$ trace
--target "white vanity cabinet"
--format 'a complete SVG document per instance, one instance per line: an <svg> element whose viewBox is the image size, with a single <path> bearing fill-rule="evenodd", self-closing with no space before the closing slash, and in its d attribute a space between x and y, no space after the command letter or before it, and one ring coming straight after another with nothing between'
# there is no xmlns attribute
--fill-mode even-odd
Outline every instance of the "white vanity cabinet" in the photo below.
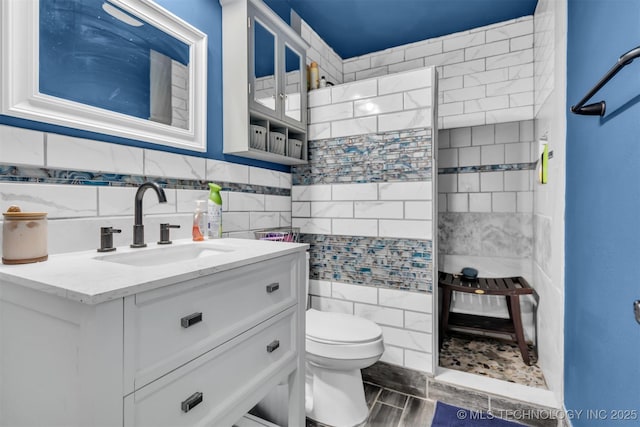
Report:
<svg viewBox="0 0 640 427"><path fill-rule="evenodd" d="M279 383L288 382L290 391L288 420L291 426L304 425L304 282L305 258L302 250L255 262L94 304L76 301L21 285L21 279L0 281L0 426L62 425L67 426L231 426Z"/></svg>
<svg viewBox="0 0 640 427"><path fill-rule="evenodd" d="M224 153L290 165L303 164L307 161L306 135L307 115L306 42L260 0L221 0L223 19L223 95Z"/></svg>

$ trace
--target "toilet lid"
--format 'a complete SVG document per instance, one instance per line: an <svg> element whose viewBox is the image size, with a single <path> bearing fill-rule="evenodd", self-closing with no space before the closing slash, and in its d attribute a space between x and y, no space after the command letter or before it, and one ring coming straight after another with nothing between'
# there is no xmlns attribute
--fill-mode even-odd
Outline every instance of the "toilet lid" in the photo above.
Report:
<svg viewBox="0 0 640 427"><path fill-rule="evenodd" d="M311 309L306 312L306 337L309 339L318 340L326 342L359 343L374 341L380 338L382 334L381 328L375 323L369 320L355 316L341 313L325 312Z"/></svg>

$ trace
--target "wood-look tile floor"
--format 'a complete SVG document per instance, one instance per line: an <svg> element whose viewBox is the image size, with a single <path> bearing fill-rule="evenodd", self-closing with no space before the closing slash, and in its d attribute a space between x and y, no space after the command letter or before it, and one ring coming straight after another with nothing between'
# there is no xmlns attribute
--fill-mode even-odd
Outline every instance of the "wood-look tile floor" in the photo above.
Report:
<svg viewBox="0 0 640 427"><path fill-rule="evenodd" d="M433 401L389 390L370 383L364 382L365 396L370 412L368 418L360 427L430 427L436 402ZM327 426L307 418L306 427L327 427Z"/></svg>

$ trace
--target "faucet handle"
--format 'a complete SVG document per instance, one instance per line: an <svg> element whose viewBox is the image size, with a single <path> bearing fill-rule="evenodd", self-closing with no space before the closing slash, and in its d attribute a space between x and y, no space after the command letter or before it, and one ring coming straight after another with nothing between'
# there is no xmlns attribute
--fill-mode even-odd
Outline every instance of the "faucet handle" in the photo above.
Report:
<svg viewBox="0 0 640 427"><path fill-rule="evenodd" d="M107 252L114 251L117 249L113 245L113 233L121 233L122 229L116 229L112 227L100 227L100 236L101 246L96 250L99 252Z"/></svg>
<svg viewBox="0 0 640 427"><path fill-rule="evenodd" d="M180 228L180 225L172 225L168 223L161 223L160 226L160 240L156 243L161 244L171 244L172 242L170 239L170 228Z"/></svg>

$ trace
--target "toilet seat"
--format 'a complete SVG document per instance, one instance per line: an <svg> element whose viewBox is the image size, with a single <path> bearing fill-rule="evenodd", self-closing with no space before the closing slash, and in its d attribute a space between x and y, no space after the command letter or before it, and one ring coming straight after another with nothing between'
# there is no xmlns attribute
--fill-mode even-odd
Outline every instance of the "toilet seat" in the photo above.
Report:
<svg viewBox="0 0 640 427"><path fill-rule="evenodd" d="M366 319L351 315L339 313L325 312L311 309L306 312L306 351L311 355L323 358L347 360L369 359L380 356L384 350L382 335L382 329L375 323Z"/></svg>
<svg viewBox="0 0 640 427"><path fill-rule="evenodd" d="M306 336L319 342L338 343L349 343L349 344L370 342L376 340L382 336L382 329L375 323L369 320L349 314L319 311L314 309L309 309L306 313Z"/></svg>

